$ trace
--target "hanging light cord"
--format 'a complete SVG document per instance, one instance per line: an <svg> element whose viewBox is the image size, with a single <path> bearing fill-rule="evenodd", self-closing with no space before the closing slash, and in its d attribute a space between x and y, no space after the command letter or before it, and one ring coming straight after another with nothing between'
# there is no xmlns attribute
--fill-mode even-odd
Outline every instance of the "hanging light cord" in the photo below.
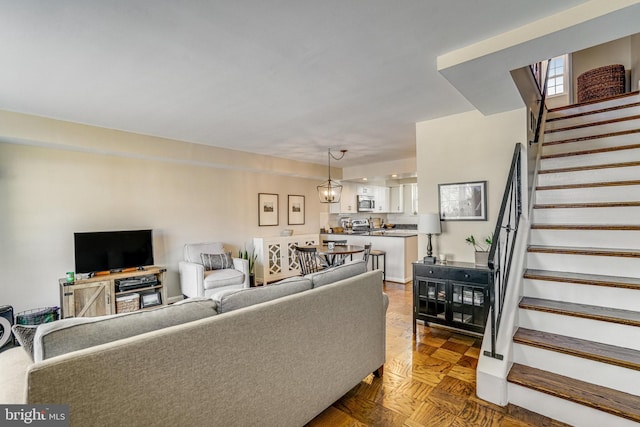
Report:
<svg viewBox="0 0 640 427"><path fill-rule="evenodd" d="M331 153L331 149L329 147L328 152L328 175L329 181L331 181L330 168L330 161L332 157L335 160L341 160L345 155L347 151L346 149L341 149L340 151L341 155L338 157Z"/></svg>

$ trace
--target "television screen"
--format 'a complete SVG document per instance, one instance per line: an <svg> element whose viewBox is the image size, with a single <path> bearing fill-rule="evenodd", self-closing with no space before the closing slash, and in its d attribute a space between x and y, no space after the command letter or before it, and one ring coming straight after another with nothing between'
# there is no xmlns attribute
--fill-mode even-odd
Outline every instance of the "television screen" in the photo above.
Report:
<svg viewBox="0 0 640 427"><path fill-rule="evenodd" d="M116 271L124 269L153 265L152 230L136 230L130 231L86 232L74 233L75 257L75 273L87 273L105 271Z"/></svg>

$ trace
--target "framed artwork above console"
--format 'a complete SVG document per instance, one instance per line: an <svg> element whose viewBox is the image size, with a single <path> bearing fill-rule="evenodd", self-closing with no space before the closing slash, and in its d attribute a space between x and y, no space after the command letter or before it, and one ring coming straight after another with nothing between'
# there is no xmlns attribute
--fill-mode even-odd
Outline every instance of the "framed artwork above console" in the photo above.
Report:
<svg viewBox="0 0 640 427"><path fill-rule="evenodd" d="M461 183L439 184L439 198L440 220L466 220L487 221L487 196L486 185L487 181L476 181Z"/></svg>

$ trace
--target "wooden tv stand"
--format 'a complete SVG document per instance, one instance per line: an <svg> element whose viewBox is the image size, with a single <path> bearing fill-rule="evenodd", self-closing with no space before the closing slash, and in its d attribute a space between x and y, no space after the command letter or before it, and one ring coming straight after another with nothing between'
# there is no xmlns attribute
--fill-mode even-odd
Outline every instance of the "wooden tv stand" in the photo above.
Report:
<svg viewBox="0 0 640 427"><path fill-rule="evenodd" d="M60 304L62 312L62 318L77 317L92 317L117 313L116 304L116 298L134 293L141 293L159 292L162 306L166 304L166 290L164 283L166 268L157 266L150 266L140 270L127 271L98 275L85 279L79 279L73 282L67 282L65 278L59 279L60 297ZM117 292L116 281L123 279L134 278L148 275L156 275L157 285L132 289L122 292Z"/></svg>

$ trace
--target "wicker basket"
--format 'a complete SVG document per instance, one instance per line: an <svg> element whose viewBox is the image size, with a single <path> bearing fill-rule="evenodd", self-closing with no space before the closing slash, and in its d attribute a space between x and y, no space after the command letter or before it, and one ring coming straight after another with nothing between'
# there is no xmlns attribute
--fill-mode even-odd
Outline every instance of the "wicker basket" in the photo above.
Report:
<svg viewBox="0 0 640 427"><path fill-rule="evenodd" d="M37 325L57 320L59 319L59 307L43 307L45 308L40 308L21 312L16 315L16 323L23 325Z"/></svg>
<svg viewBox="0 0 640 427"><path fill-rule="evenodd" d="M132 294L123 295L116 298L116 313L122 313L131 312L139 310L140 306L140 295L137 293L130 293Z"/></svg>
<svg viewBox="0 0 640 427"><path fill-rule="evenodd" d="M590 70L578 76L577 80L578 90L578 101L579 103L606 98L625 93L625 69L623 65L615 64Z"/></svg>

